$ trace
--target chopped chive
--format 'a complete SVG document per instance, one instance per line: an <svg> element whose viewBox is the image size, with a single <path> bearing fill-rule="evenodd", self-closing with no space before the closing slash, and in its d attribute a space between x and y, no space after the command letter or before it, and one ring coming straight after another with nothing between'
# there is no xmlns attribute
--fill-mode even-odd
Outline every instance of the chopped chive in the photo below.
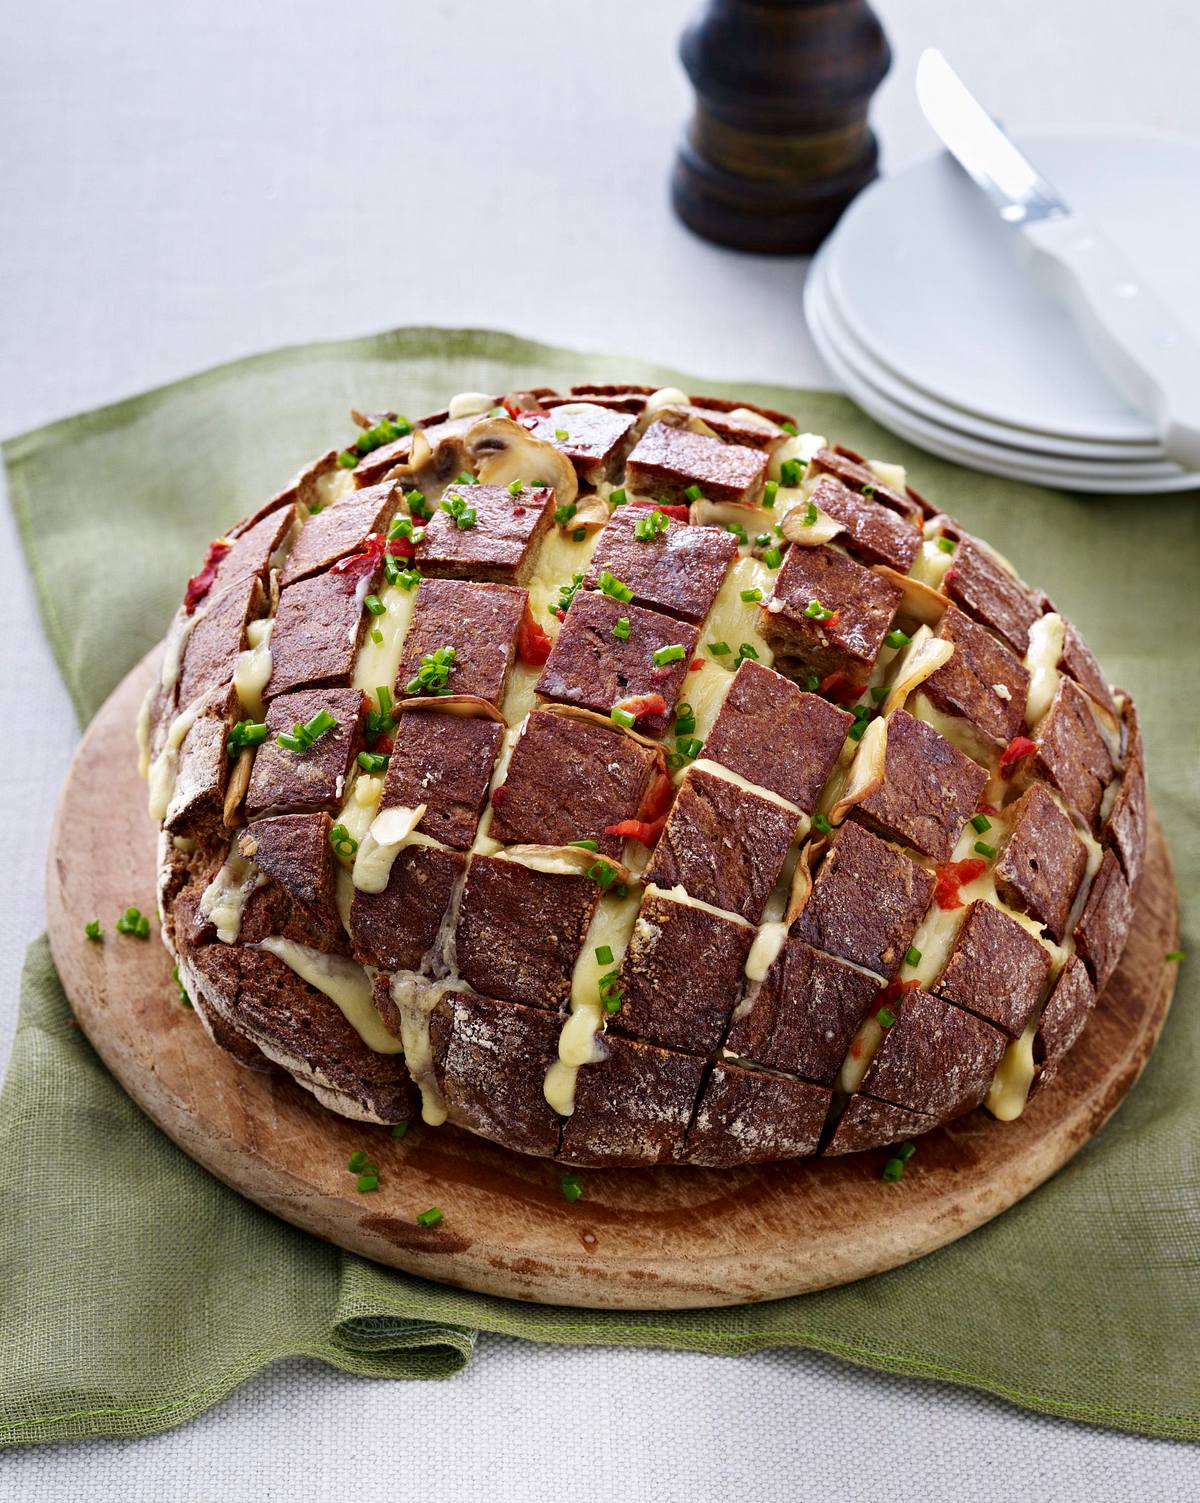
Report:
<svg viewBox="0 0 1200 1503"><path fill-rule="evenodd" d="M443 1211L434 1205L416 1216L416 1224L427 1228L439 1224L443 1219Z"/></svg>
<svg viewBox="0 0 1200 1503"><path fill-rule="evenodd" d="M812 526L818 521L818 509L815 504L810 500L807 506L802 522L804 526Z"/></svg>
<svg viewBox="0 0 1200 1503"><path fill-rule="evenodd" d="M910 946L905 955L905 963L914 968L920 963L922 952L914 946Z"/></svg>
<svg viewBox="0 0 1200 1503"><path fill-rule="evenodd" d="M1170 951L1166 953L1165 958L1168 962L1179 962L1185 959L1185 951L1180 949Z"/></svg>
<svg viewBox="0 0 1200 1503"><path fill-rule="evenodd" d="M422 541L425 533L425 528L415 528L410 518L398 515L392 522L387 535L389 541L405 538L411 541L418 542Z"/></svg>
<svg viewBox="0 0 1200 1503"><path fill-rule="evenodd" d="M464 470L457 475L454 483L460 485L475 485L478 483L477 478L474 474L468 471Z"/></svg>
<svg viewBox="0 0 1200 1503"><path fill-rule="evenodd" d="M184 1006L191 1007L192 1005L191 999L181 979L179 964L175 964L172 969L172 978L177 988L181 1002Z"/></svg>
<svg viewBox="0 0 1200 1503"><path fill-rule="evenodd" d="M798 430L796 424L790 420L784 422L780 425L782 430L790 436L798 436Z"/></svg>
<svg viewBox="0 0 1200 1503"><path fill-rule="evenodd" d="M579 839L568 842L570 846L579 848L594 852L598 852L598 842L594 839L587 838L585 839Z"/></svg>
<svg viewBox="0 0 1200 1503"><path fill-rule="evenodd" d="M863 720L856 720L849 729L847 733L849 738L856 742L860 741L866 729L868 721Z"/></svg>
<svg viewBox="0 0 1200 1503"><path fill-rule="evenodd" d="M778 482L774 480L768 480L764 486L762 505L764 509L773 509L776 503L778 487Z"/></svg>
<svg viewBox="0 0 1200 1503"><path fill-rule="evenodd" d="M423 493L419 490L415 489L405 493L405 499L409 507L410 513L423 519L428 520L432 518L433 512ZM462 483L461 475L458 480Z"/></svg>
<svg viewBox="0 0 1200 1503"><path fill-rule="evenodd" d="M93 941L97 941L101 939L103 935L103 930L100 921L96 918L86 923L84 932L87 939Z"/></svg>
<svg viewBox="0 0 1200 1503"><path fill-rule="evenodd" d="M350 1155L347 1165L348 1170L353 1173L359 1173L363 1171L369 1161L367 1153L362 1150L357 1150Z"/></svg>
<svg viewBox="0 0 1200 1503"><path fill-rule="evenodd" d="M819 834L828 835L832 833L832 826L826 815L819 813L813 816L812 826Z"/></svg>
<svg viewBox="0 0 1200 1503"><path fill-rule="evenodd" d="M633 590L607 570L603 570L599 577L600 591L607 596L622 602L630 602L633 598Z"/></svg>
<svg viewBox="0 0 1200 1503"><path fill-rule="evenodd" d="M368 711L366 729L368 736L378 736L389 730L393 723L392 694L387 686L378 686L375 693L378 708L373 708Z"/></svg>
<svg viewBox="0 0 1200 1503"><path fill-rule="evenodd" d="M386 613L386 607L377 595L370 594L365 597L364 604L368 612L374 616L380 616Z"/></svg>
<svg viewBox="0 0 1200 1503"><path fill-rule="evenodd" d="M560 611L564 613L569 609L581 585L584 577L582 572L574 573L570 582L559 587L559 596L557 604L550 604L549 609L551 614L557 615Z"/></svg>
<svg viewBox="0 0 1200 1503"><path fill-rule="evenodd" d="M940 550L948 554L954 553L956 545L954 540L942 535L937 538L937 545Z"/></svg>
<svg viewBox="0 0 1200 1503"><path fill-rule="evenodd" d="M575 528L571 535L574 542L578 543L584 541L586 534L586 528L582 527Z"/></svg>
<svg viewBox="0 0 1200 1503"><path fill-rule="evenodd" d="M617 619L611 630L611 635L618 640L626 640L630 637L631 627L630 618L622 616Z"/></svg>
<svg viewBox="0 0 1200 1503"><path fill-rule="evenodd" d="M983 834L991 828L991 822L985 814L981 813L977 813L972 817L970 822L978 834Z"/></svg>
<svg viewBox="0 0 1200 1503"><path fill-rule="evenodd" d="M693 708L689 703L681 701L676 707L675 711L673 728L676 735L688 735L695 731L695 713Z"/></svg>
<svg viewBox="0 0 1200 1503"><path fill-rule="evenodd" d="M564 525L570 521L575 515L577 511L577 503L573 501L557 506L555 510L555 521L560 525Z"/></svg>
<svg viewBox="0 0 1200 1503"><path fill-rule="evenodd" d="M889 1008L885 1006L880 1008L875 1016L877 1021L884 1030L889 1029L896 1023L896 1014Z"/></svg>
<svg viewBox="0 0 1200 1503"><path fill-rule="evenodd" d="M356 1188L359 1193L368 1193L376 1191L379 1186L379 1177L377 1173L363 1173L358 1176L356 1182Z"/></svg>
<svg viewBox="0 0 1200 1503"><path fill-rule="evenodd" d="M893 629L886 634L884 638L885 645L894 649L909 645L911 641L911 637L899 629Z"/></svg>
<svg viewBox="0 0 1200 1503"><path fill-rule="evenodd" d="M680 644L669 644L654 650L652 654L653 663L657 666L664 666L670 663L682 660L686 655L686 649Z"/></svg>
<svg viewBox="0 0 1200 1503"><path fill-rule="evenodd" d="M782 560L782 553L780 549L775 546L768 547L763 555L763 559L769 568L776 569L780 567Z"/></svg>
<svg viewBox="0 0 1200 1503"><path fill-rule="evenodd" d="M799 485L806 467L803 462L794 458L783 461L780 468L781 482L785 487L794 487Z"/></svg>
<svg viewBox="0 0 1200 1503"><path fill-rule="evenodd" d="M907 1162L917 1151L916 1144L912 1142L906 1142L897 1149L895 1156L903 1162Z"/></svg>
<svg viewBox="0 0 1200 1503"><path fill-rule="evenodd" d="M372 628L369 634L372 641L377 645L381 645L384 639L382 631L377 628Z"/></svg>
<svg viewBox="0 0 1200 1503"><path fill-rule="evenodd" d="M697 484L693 484L684 491L684 495L689 502L695 502L704 499L702 488Z"/></svg>
<svg viewBox="0 0 1200 1503"><path fill-rule="evenodd" d="M518 478L509 483L507 488L510 495L515 497L523 492L524 488L524 481Z"/></svg>
<svg viewBox="0 0 1200 1503"><path fill-rule="evenodd" d="M873 498L876 494L876 487L872 484L864 484L861 489L861 493L864 497Z"/></svg>
<svg viewBox="0 0 1200 1503"><path fill-rule="evenodd" d="M741 545L747 544L747 535L744 527L737 523L726 523L725 530L737 537Z"/></svg>
<svg viewBox="0 0 1200 1503"><path fill-rule="evenodd" d="M440 503L440 510L450 515L455 526L460 530L468 530L475 527L477 520L477 513L475 507L470 507L461 495L456 494L444 496Z"/></svg>
<svg viewBox="0 0 1200 1503"><path fill-rule="evenodd" d="M338 465L343 468L350 469L355 468L358 462L358 455L350 450L340 452L337 461Z"/></svg>
<svg viewBox="0 0 1200 1503"><path fill-rule="evenodd" d="M834 610L826 607L816 598L808 602L803 613L806 618L821 621L829 620L835 614Z"/></svg>
<svg viewBox="0 0 1200 1503"><path fill-rule="evenodd" d="M602 890L606 890L617 881L617 871L606 862L598 861L588 868L586 874L590 880L594 881Z"/></svg>
<svg viewBox="0 0 1200 1503"><path fill-rule="evenodd" d="M636 718L633 713L616 705L611 711L611 719L616 723L627 729L632 729L635 723Z"/></svg>
<svg viewBox="0 0 1200 1503"><path fill-rule="evenodd" d="M722 641L708 643L708 649L714 656L720 656L728 654L731 650L729 643Z"/></svg>
<svg viewBox="0 0 1200 1503"><path fill-rule="evenodd" d="M237 722L230 730L226 744L227 755L235 759L243 749L260 744L268 736L268 727L265 722L259 723L248 720Z"/></svg>
<svg viewBox="0 0 1200 1503"><path fill-rule="evenodd" d="M597 961L603 965L611 965L613 962L613 953L611 947L607 946L601 946L595 948L595 956Z"/></svg>
<svg viewBox="0 0 1200 1503"><path fill-rule="evenodd" d="M893 1183L899 1181L904 1175L905 1161L899 1157L893 1157L887 1161L882 1172L881 1177L884 1181Z"/></svg>
<svg viewBox="0 0 1200 1503"><path fill-rule="evenodd" d="M988 858L993 857L996 853L996 847L984 841L980 840L974 843L973 849L978 854Z"/></svg>
<svg viewBox="0 0 1200 1503"><path fill-rule="evenodd" d="M887 697L889 690L886 685L879 685L871 687L870 692L871 698L876 704L880 703Z"/></svg>
<svg viewBox="0 0 1200 1503"><path fill-rule="evenodd" d="M358 842L350 834L344 823L338 823L331 828L328 838L336 854L347 858L354 855L358 848Z"/></svg>
<svg viewBox="0 0 1200 1503"><path fill-rule="evenodd" d="M131 906L116 920L115 927L118 933L144 940L149 938L149 920L137 907Z"/></svg>
<svg viewBox="0 0 1200 1503"><path fill-rule="evenodd" d="M357 765L367 773L378 773L386 770L389 764L389 755L382 753L374 753L362 751L357 754Z"/></svg>
<svg viewBox="0 0 1200 1503"><path fill-rule="evenodd" d="M754 587L741 590L740 595L741 600L748 603L762 601L762 588Z"/></svg>
<svg viewBox="0 0 1200 1503"><path fill-rule="evenodd" d="M560 1187L563 1198L571 1203L578 1201L583 1195L582 1185L577 1175L569 1174L561 1178Z"/></svg>
<svg viewBox="0 0 1200 1503"><path fill-rule="evenodd" d="M406 692L410 695L424 695L440 696L449 694L449 676L456 666L456 649L452 646L443 646L432 653L422 655L420 666L417 673L406 685Z"/></svg>
<svg viewBox="0 0 1200 1503"><path fill-rule="evenodd" d="M406 1135L410 1123L406 1120L392 1125L391 1130L392 1138L401 1139Z"/></svg>
<svg viewBox="0 0 1200 1503"><path fill-rule="evenodd" d="M555 439L561 442L567 441L569 437L568 431L564 429L554 429L554 435Z"/></svg>
<svg viewBox="0 0 1200 1503"><path fill-rule="evenodd" d="M755 535L755 544L759 547L765 547L771 544L772 538L771 532L761 532Z"/></svg>
<svg viewBox="0 0 1200 1503"><path fill-rule="evenodd" d="M735 667L743 661L747 659L758 660L759 654L756 648L750 643L746 642L742 642L739 647L735 663Z"/></svg>
<svg viewBox="0 0 1200 1503"><path fill-rule="evenodd" d="M627 492L622 486L611 491L608 498L609 504L616 507L627 503Z"/></svg>
<svg viewBox="0 0 1200 1503"><path fill-rule="evenodd" d="M670 525L670 520L664 512L656 507L645 515L637 518L634 527L635 538L640 541L652 541L669 529Z"/></svg>
<svg viewBox="0 0 1200 1503"><path fill-rule="evenodd" d="M681 738L676 741L676 751L682 759L690 761L699 756L704 743L698 738Z"/></svg>

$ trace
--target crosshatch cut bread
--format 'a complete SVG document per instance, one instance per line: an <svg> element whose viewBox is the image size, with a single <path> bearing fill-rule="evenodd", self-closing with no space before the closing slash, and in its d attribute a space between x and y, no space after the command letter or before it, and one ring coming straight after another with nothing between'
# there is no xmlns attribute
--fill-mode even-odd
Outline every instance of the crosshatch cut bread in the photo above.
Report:
<svg viewBox="0 0 1200 1503"><path fill-rule="evenodd" d="M329 451L209 547L167 635L162 671L143 708L138 733L159 841L162 929L202 1025L248 1068L285 1070L335 1112L370 1122L451 1122L522 1152L587 1165L733 1164L872 1148L920 1133L981 1106L1009 1121L1052 1079L1102 993L1126 940L1147 835L1143 748L1130 698L1109 686L1078 631L1002 557L909 487L903 471L802 432L789 415L680 391L613 386L456 396L446 410L414 424L396 413L353 414L360 430L348 449Z"/></svg>

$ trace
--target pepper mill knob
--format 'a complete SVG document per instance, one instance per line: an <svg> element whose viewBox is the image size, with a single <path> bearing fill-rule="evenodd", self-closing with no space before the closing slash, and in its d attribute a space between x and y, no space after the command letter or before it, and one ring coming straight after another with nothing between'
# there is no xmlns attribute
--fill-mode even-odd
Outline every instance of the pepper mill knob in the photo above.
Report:
<svg viewBox="0 0 1200 1503"><path fill-rule="evenodd" d="M744 251L802 255L816 249L852 198L877 175L877 142L867 123L868 102L889 68L891 55L883 29L866 0L710 0L705 13L685 31L679 53L697 95L696 110L674 164L672 202L682 221L704 238Z"/></svg>

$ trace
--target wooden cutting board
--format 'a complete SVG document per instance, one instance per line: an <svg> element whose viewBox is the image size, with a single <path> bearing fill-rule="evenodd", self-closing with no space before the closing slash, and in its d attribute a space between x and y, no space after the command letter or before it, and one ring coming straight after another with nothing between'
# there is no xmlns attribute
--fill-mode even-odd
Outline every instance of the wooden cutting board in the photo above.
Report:
<svg viewBox="0 0 1200 1503"><path fill-rule="evenodd" d="M122 682L90 725L74 760L59 802L48 867L48 908L52 952L76 1016L105 1063L131 1096L190 1156L236 1190L299 1227L370 1258L444 1283L522 1300L608 1308L675 1308L752 1302L841 1284L906 1263L975 1229L1041 1184L1097 1132L1132 1087L1161 1031L1177 970L1164 956L1178 945L1178 904L1170 857L1155 819L1132 934L1122 964L1056 1082L1013 1124L1000 1124L981 1110L922 1138L900 1184L880 1181L884 1152L727 1171L692 1169L580 1171L584 1197L571 1205L561 1195L562 1166L512 1153L454 1129L414 1126L405 1138L333 1116L289 1079L248 1071L211 1043L180 998L154 924L150 943L115 934L114 920L131 903L150 914L155 906L155 831L146 813L146 788L136 773L135 715L158 658L155 652ZM379 1191L359 1195L345 1162L363 1148L381 1168ZM433 1204L445 1211L440 1226L421 1228L414 1218ZM88 942L83 925L95 916L105 925L104 942Z"/></svg>

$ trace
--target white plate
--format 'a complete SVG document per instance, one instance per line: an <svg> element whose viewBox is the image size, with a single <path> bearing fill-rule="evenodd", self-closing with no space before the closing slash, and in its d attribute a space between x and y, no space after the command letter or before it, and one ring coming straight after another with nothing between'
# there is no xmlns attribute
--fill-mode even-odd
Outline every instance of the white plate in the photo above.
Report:
<svg viewBox="0 0 1200 1503"><path fill-rule="evenodd" d="M898 417L930 447L948 440L973 453L1004 462L1013 461L1038 468L1066 483L1073 479L1107 480L1111 476L1126 479L1174 480L1185 473L1178 464L1163 458L1142 460L1127 458L1125 446L1117 453L1095 446L1082 446L1082 453L1058 446L1037 448L1028 443L1005 443L1004 436L1010 430L996 429L997 437L981 438L976 431L928 415L926 410L907 400L906 389L891 380L866 358L857 355L846 339L845 330L829 295L827 261L818 256L810 272L810 285L806 292L806 314L811 326L819 326L825 347L834 350L840 371L845 371L888 417L888 427Z"/></svg>
<svg viewBox="0 0 1200 1503"><path fill-rule="evenodd" d="M861 344L834 301L826 271L827 263L822 262L820 295L824 301L824 318L830 338L836 343L845 362L882 393L914 415L925 418L978 439L1045 456L1051 455L1125 463L1130 461L1158 463L1169 462L1161 445L1116 441L1106 442L1059 437L994 422L938 401L916 387L912 387L888 367L880 363L873 352Z"/></svg>
<svg viewBox="0 0 1200 1503"><path fill-rule="evenodd" d="M880 179L852 204L828 244L831 297L861 343L901 378L944 404L1011 427L1096 442L1155 442L1154 430L1109 384L1092 363L1063 307L1027 277L1018 261L1018 241L977 188L945 153L940 153L894 177ZM1015 132L1015 138L1072 206L1099 223L1192 332L1200 338L1200 280L1195 273L1200 230L1200 141L1156 131L1064 128Z"/></svg>
<svg viewBox="0 0 1200 1503"><path fill-rule="evenodd" d="M926 421L916 420L857 375L844 361L835 342L830 339L819 297L806 294L806 314L817 348L849 395L882 425L921 448L976 470L1060 489L1109 495L1167 493L1200 487L1200 475L1179 473L1166 478L1129 472L1131 466L1105 465L1103 478L1075 472L1066 474L1048 468L1030 453L981 444L956 431Z"/></svg>

